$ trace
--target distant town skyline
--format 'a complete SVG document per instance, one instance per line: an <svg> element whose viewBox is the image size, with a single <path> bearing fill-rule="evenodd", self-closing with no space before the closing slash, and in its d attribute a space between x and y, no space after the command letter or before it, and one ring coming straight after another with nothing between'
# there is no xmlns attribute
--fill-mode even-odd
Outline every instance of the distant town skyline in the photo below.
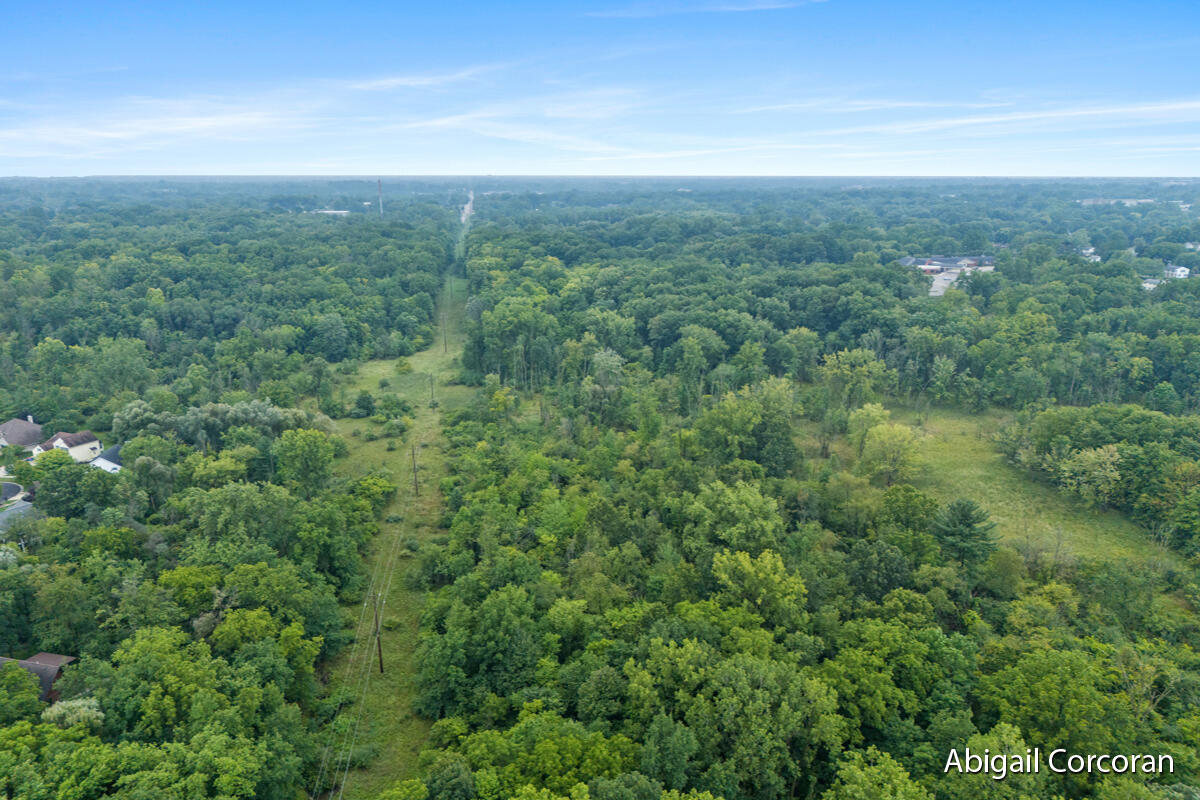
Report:
<svg viewBox="0 0 1200 800"><path fill-rule="evenodd" d="M1017 2L985 4L924 0L901 4L882 0L616 0L575 4L539 2L433 4L222 2L156 7L130 3L30 3L9 11L0 34L0 175L377 175L703 175L1192 176L1200 174L1200 92L1191 66L1200 38L1200 5L1190 2Z"/></svg>

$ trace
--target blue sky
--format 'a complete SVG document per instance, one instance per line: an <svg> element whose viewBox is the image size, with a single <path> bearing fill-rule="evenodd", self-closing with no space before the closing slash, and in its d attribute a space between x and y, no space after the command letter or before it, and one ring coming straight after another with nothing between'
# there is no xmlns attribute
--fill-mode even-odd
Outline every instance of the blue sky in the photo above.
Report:
<svg viewBox="0 0 1200 800"><path fill-rule="evenodd" d="M582 3L244 2L26 4L7 11L0 29L0 175L204 174L1115 175L1199 175L1200 171L1200 2L909 0L616 0Z"/></svg>

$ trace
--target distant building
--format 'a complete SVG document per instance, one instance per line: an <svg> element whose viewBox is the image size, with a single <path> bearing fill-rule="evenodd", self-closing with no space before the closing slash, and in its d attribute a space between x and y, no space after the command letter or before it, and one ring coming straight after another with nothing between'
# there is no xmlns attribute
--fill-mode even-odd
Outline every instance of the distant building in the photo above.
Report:
<svg viewBox="0 0 1200 800"><path fill-rule="evenodd" d="M4 657L0 657L0 666L12 662L34 675L38 678L40 685L40 699L44 701L53 702L58 699L58 693L53 689L53 685L61 675L64 666L76 660L74 657L42 652L27 659L19 660Z"/></svg>
<svg viewBox="0 0 1200 800"><path fill-rule="evenodd" d="M1155 203L1156 201L1150 198L1088 198L1078 201L1082 205L1086 206L1105 205L1115 205L1120 204L1127 207L1131 207Z"/></svg>
<svg viewBox="0 0 1200 800"><path fill-rule="evenodd" d="M1149 278L1142 281L1142 288L1148 291L1151 291L1161 285L1164 281L1160 279Z"/></svg>
<svg viewBox="0 0 1200 800"><path fill-rule="evenodd" d="M100 455L102 448L100 443L96 436L88 431L76 433L70 433L60 432L33 448L33 453L35 457L52 449L64 450L78 463L90 462Z"/></svg>
<svg viewBox="0 0 1200 800"><path fill-rule="evenodd" d="M101 469L111 474L114 474L121 471L122 467L122 462L120 457L121 445L115 445L103 451L96 459L91 462L91 466Z"/></svg>
<svg viewBox="0 0 1200 800"><path fill-rule="evenodd" d="M0 424L0 446L12 445L27 448L31 448L41 441L43 436L42 427L34 422L32 416L24 420L14 418Z"/></svg>
<svg viewBox="0 0 1200 800"><path fill-rule="evenodd" d="M980 255L978 256L941 256L919 257L907 256L897 260L900 265L918 268L926 275L934 277L928 293L933 297L940 297L956 282L961 275L976 272L991 272L995 270L995 260L993 256Z"/></svg>
<svg viewBox="0 0 1200 800"><path fill-rule="evenodd" d="M1172 264L1168 264L1164 271L1164 277L1171 279L1187 279L1190 275L1190 270L1189 268Z"/></svg>

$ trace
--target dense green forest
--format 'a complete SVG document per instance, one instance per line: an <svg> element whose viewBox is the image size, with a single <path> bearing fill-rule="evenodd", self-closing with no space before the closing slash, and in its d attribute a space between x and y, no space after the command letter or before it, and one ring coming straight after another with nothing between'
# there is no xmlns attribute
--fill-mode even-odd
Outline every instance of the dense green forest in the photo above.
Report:
<svg viewBox="0 0 1200 800"><path fill-rule="evenodd" d="M381 216L371 181L0 181L0 419L32 417L50 433L88 430L121 447L122 471L112 475L52 449L29 462L20 447L1 452L13 480L32 490L35 509L0 532L0 656L22 658L41 651L77 656L43 703L36 680L13 663L0 667L0 789L12 799L381 797L387 800L627 800L1200 798L1200 421L1200 279L1161 280L1166 264L1200 269L1200 183L1123 181L504 180L389 182ZM411 766L391 765L357 739L370 687L337 677L371 641L355 623L376 587L377 540L416 500L414 416L435 425L445 473L431 473L439 519L392 567L422 602L410 677L422 753ZM1068 554L1029 541L993 520L982 486L937 484L927 445L945 419L973 420L1011 502L1042 514L1033 497L1051 496L1084 522L1118 519L1136 531L1132 556L1085 537ZM945 774L948 752L1164 753L1174 761L1172 774ZM901 258L994 257L994 270L965 271L943 296L930 296L930 278ZM413 378L410 359L441 350L454 366L453 388ZM345 789L352 768L387 778L382 793ZM462 321L461 353L449 349L449 304ZM471 189L475 216L459 223Z"/></svg>

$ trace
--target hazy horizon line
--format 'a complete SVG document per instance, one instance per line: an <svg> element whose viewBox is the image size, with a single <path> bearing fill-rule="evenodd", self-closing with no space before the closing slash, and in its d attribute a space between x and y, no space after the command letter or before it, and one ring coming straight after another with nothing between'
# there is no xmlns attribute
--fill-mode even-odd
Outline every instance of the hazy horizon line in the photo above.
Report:
<svg viewBox="0 0 1200 800"><path fill-rule="evenodd" d="M735 174L703 173L461 173L431 172L425 173L127 173L64 175L46 175L20 174L0 175L0 181L23 180L172 179L349 179L374 181L388 179L543 179L547 178L566 179L734 179L917 179L928 180L951 179L1006 180L1175 180L1200 181L1200 175L1156 174L1123 175L1115 174L1072 175L1068 174L907 174L861 173L786 174L744 173Z"/></svg>

